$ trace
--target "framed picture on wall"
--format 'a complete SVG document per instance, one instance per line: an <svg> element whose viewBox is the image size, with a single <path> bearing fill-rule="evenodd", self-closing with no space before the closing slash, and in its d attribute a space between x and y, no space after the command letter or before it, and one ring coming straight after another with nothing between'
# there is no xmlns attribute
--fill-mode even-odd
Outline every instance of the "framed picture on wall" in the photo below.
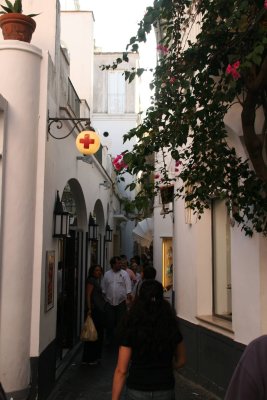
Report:
<svg viewBox="0 0 267 400"><path fill-rule="evenodd" d="M173 285L173 253L172 248L173 244L172 242L172 238L163 238L163 243L162 241L163 247L163 286L166 288Z"/></svg>
<svg viewBox="0 0 267 400"><path fill-rule="evenodd" d="M55 251L47 251L46 254L46 265L45 286L45 312L49 311L50 309L54 307L54 291L55 271Z"/></svg>

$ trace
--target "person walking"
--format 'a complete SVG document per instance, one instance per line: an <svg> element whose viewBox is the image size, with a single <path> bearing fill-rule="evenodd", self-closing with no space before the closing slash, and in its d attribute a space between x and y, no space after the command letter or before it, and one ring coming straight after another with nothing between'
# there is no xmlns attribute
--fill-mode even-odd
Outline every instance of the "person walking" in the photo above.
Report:
<svg viewBox="0 0 267 400"><path fill-rule="evenodd" d="M126 400L146 400L150 399L165 400L175 400L175 395L174 388L175 384L173 368L179 368L183 366L186 358L184 342L178 326L178 321L175 311L167 301L163 298L163 287L161 283L153 279L144 281L141 286L139 295L122 321L119 331L118 337L119 343L119 351L117 365L114 373L112 391L112 400L120 400L125 383L126 383Z"/></svg>
<svg viewBox="0 0 267 400"><path fill-rule="evenodd" d="M130 278L132 286L132 290L135 284L136 284L137 280L135 273L129 268L127 256L125 255L120 255L121 264L121 268L127 272Z"/></svg>
<svg viewBox="0 0 267 400"><path fill-rule="evenodd" d="M155 279L157 271L156 270L153 266L148 266L144 268L142 267L140 279L139 279L134 288L132 293L133 297L134 298L139 295L140 289L144 281L150 279Z"/></svg>
<svg viewBox="0 0 267 400"><path fill-rule="evenodd" d="M98 338L95 342L85 341L84 345L82 361L83 364L95 365L100 361L102 354L103 341L104 333L105 317L105 313L106 301L102 292L101 284L101 280L103 275L103 271L101 265L94 265L90 267L88 277L86 283L86 295L88 310L88 312L91 316L95 325L98 334Z"/></svg>
<svg viewBox="0 0 267 400"><path fill-rule="evenodd" d="M131 287L131 281L128 273L121 268L121 262L120 257L115 256L111 258L110 263L111 269L105 272L104 277L102 283L102 289L104 294L107 301L106 311L107 331L107 344L112 344L114 340L115 331L117 327L119 322L123 316L127 311L127 307L126 300L129 304L132 298L131 295L132 288Z"/></svg>
<svg viewBox="0 0 267 400"><path fill-rule="evenodd" d="M248 344L236 368L232 377L226 393L225 400L267 400L267 335L262 335Z"/></svg>

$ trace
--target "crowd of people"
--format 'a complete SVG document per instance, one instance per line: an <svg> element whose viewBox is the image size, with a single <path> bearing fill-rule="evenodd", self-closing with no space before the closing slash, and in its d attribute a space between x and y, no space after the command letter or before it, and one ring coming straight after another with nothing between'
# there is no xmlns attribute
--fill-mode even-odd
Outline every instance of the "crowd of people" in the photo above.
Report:
<svg viewBox="0 0 267 400"><path fill-rule="evenodd" d="M118 350L118 357L113 379L112 394L112 400L121 400L123 391L125 400L147 400L152 398L159 400L175 400L173 369L182 368L186 361L185 345L179 327L179 322L174 309L164 297L164 289L161 283L156 280L156 271L151 263L142 263L139 256L131 258L129 264L126 255L112 257L110 261L110 269L104 273L100 265L95 265L90 268L86 284L86 288L88 312L93 319L98 335L98 340L91 342L84 342L83 363L93 365L97 364L101 358L104 340L106 345ZM238 364L229 384L225 399L230 400L255 400L266 399L267 387L266 373L267 363L267 335L263 335L249 344Z"/></svg>
<svg viewBox="0 0 267 400"><path fill-rule="evenodd" d="M103 345L111 346L118 349L118 360L114 375L112 394L112 400L120 400L124 386L127 392L127 400L139 399L140 394L147 396L155 391L159 400L174 400L174 386L173 367L180 368L185 363L185 351L182 336L180 332L176 314L169 302L164 299L162 284L156 280L156 270L150 262L142 263L139 256L131 258L129 264L126 255L112 257L110 261L110 269L104 273L100 265L95 265L90 268L86 284L86 289L88 312L92 318L98 333L98 339L92 342L88 341L84 342L83 363L93 365L97 364L101 358ZM141 397L144 399L152 397Z"/></svg>
<svg viewBox="0 0 267 400"><path fill-rule="evenodd" d="M104 340L106 345L114 346L116 328L124 315L131 306L140 289L140 285L144 279L156 277L156 270L148 263L141 264L141 260L139 256L132 257L129 264L126 255L112 257L110 261L110 269L103 274L103 270L101 266L97 264L90 267L86 284L87 312L92 318L98 333L98 340L95 342L84 342L83 363L93 365L97 364L101 358L102 351Z"/></svg>

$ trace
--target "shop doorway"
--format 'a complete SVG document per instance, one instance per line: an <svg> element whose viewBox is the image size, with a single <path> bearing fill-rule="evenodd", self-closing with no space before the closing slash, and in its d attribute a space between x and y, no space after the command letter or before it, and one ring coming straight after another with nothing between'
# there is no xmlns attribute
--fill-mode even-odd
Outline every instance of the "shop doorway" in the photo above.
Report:
<svg viewBox="0 0 267 400"><path fill-rule="evenodd" d="M82 258L83 250L83 231L70 230L70 237L63 239L61 244L62 248L62 259L59 263L58 268L58 282L57 313L57 330L56 334L57 348L57 365L59 365L65 356L79 340L80 328L83 321L83 317L82 302L83 292L82 288L83 284L82 274L83 268Z"/></svg>

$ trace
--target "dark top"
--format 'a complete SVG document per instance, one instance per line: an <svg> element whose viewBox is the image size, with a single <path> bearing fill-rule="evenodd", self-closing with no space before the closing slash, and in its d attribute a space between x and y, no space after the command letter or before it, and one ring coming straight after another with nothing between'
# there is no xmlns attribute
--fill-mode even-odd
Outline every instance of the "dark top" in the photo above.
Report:
<svg viewBox="0 0 267 400"><path fill-rule="evenodd" d="M228 388L226 395L225 400L267 400L267 335L263 335L250 343L243 354L236 368Z"/></svg>
<svg viewBox="0 0 267 400"><path fill-rule="evenodd" d="M86 282L92 284L94 287L92 294L92 312L93 310L95 311L104 312L106 303L106 301L102 292L100 281L93 277L89 277Z"/></svg>
<svg viewBox="0 0 267 400"><path fill-rule="evenodd" d="M128 376L126 382L127 387L135 390L146 391L169 390L174 388L175 382L173 372L173 358L175 349L170 347L162 354L156 354L147 347L142 355L137 348L133 347L131 337L124 337L120 343L121 346L130 347L132 348L132 356ZM177 338L176 345L182 341L182 336L177 325Z"/></svg>

